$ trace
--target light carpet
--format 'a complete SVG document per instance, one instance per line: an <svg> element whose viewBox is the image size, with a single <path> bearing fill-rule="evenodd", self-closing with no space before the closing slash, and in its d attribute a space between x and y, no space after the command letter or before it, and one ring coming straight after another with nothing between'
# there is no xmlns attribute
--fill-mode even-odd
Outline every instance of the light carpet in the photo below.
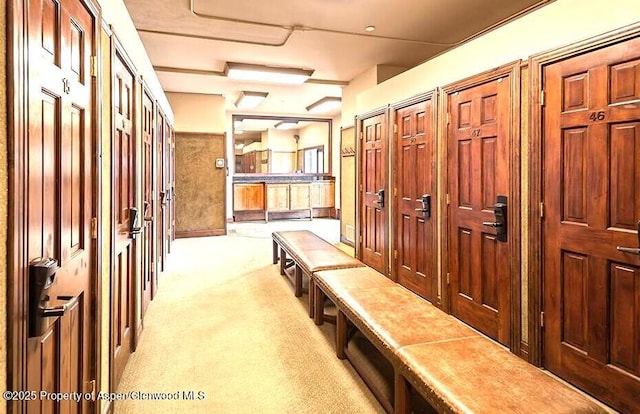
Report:
<svg viewBox="0 0 640 414"><path fill-rule="evenodd" d="M130 391L175 393L180 391L180 400L151 401L131 399L115 402L115 413L363 413L383 413L382 409L348 362L339 360L335 356L333 325L315 326L307 314L306 294L302 300L294 297L291 285L285 277L279 275L278 266L271 264L271 239L264 237L221 236L221 237L176 240L169 258L167 271L161 276L159 293L151 303L144 319L144 329L137 351L131 356L117 392L126 393ZM204 392L202 400L184 400L182 391Z"/></svg>

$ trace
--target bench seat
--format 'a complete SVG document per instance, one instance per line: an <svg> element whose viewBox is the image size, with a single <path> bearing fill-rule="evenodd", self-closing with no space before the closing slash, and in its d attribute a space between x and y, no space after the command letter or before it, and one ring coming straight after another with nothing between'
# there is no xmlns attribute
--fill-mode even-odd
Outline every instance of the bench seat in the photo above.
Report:
<svg viewBox="0 0 640 414"><path fill-rule="evenodd" d="M314 295L310 293L314 291L312 273L329 269L340 269L366 266L362 263L312 232L307 230L297 230L295 231L281 231L272 233L273 245L273 264L280 262L280 273L289 277L294 285L294 290L297 297L302 296L303 284L303 275L309 279L309 316L314 317ZM291 267L293 271L287 271Z"/></svg>
<svg viewBox="0 0 640 414"><path fill-rule="evenodd" d="M479 336L471 338L406 346L398 349L399 369L401 375L440 412L447 413L554 413L602 413L607 412L604 408L548 374L512 354L486 337ZM408 388L399 386L405 393ZM395 396L401 399L408 396Z"/></svg>
<svg viewBox="0 0 640 414"><path fill-rule="evenodd" d="M349 324L354 325L380 352L394 366L394 413L411 413L411 389L417 391L437 412L454 413L536 412L565 413L607 413L602 406L536 367L524 361L460 321L443 312L418 296L372 269L371 268L322 271L314 273L316 299L328 296L338 308L336 331L336 351L339 358L347 358Z"/></svg>

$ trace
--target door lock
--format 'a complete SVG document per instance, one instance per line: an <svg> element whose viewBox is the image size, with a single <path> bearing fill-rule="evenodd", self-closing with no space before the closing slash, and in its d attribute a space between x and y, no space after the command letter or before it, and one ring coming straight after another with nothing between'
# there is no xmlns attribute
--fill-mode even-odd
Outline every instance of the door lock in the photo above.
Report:
<svg viewBox="0 0 640 414"><path fill-rule="evenodd" d="M129 210L129 223L130 227L129 232L130 233L129 237L135 240L136 235L140 234L142 230L139 224L139 210L135 207L131 207Z"/></svg>
<svg viewBox="0 0 640 414"><path fill-rule="evenodd" d="M431 216L431 195L429 194L425 194L421 196L422 197L416 201L422 202L422 207L420 208L416 208L415 211L422 212L423 217L426 218L430 218Z"/></svg>
<svg viewBox="0 0 640 414"><path fill-rule="evenodd" d="M374 193L377 195L377 200L375 200L372 202L379 205L381 209L384 208L385 200L385 196L384 198L385 192L385 190L384 189L380 189Z"/></svg>
<svg viewBox="0 0 640 414"><path fill-rule="evenodd" d="M507 241L507 197L503 195L498 195L494 207L494 212L495 222L483 222L482 225L492 227L496 229L496 234L498 241L505 242Z"/></svg>

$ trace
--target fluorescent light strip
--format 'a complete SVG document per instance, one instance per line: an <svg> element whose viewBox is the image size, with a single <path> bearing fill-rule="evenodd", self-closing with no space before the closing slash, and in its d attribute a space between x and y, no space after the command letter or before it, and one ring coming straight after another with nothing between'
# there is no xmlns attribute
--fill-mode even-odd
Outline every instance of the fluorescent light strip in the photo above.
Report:
<svg viewBox="0 0 640 414"><path fill-rule="evenodd" d="M297 127L298 122L285 121L281 121L274 125L276 129L284 130L293 129Z"/></svg>
<svg viewBox="0 0 640 414"><path fill-rule="evenodd" d="M228 62L225 68L225 75L230 78L240 80L292 84L303 84L315 71L296 68L275 67Z"/></svg>
<svg viewBox="0 0 640 414"><path fill-rule="evenodd" d="M234 105L239 109L254 109L261 104L263 100L267 97L268 93L260 92L254 92L242 91L238 99Z"/></svg>
<svg viewBox="0 0 640 414"><path fill-rule="evenodd" d="M325 97L305 108L307 111L313 113L325 113L340 108L342 104L340 97Z"/></svg>

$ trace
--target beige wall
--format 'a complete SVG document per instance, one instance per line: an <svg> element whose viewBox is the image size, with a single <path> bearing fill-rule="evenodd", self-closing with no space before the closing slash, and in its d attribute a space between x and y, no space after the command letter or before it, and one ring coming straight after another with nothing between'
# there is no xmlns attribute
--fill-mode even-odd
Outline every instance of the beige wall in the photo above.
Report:
<svg viewBox="0 0 640 414"><path fill-rule="evenodd" d="M124 47L129 57L132 61L138 74L142 76L144 80L163 110L167 118L173 123L174 117L173 112L162 88L137 31L125 5L123 0L97 0L102 9L102 19L108 25Z"/></svg>
<svg viewBox="0 0 640 414"><path fill-rule="evenodd" d="M167 93L168 99L174 112L175 120L175 130L179 132L212 133L225 134L225 121L226 117L224 107L224 98L220 95L191 94L183 93Z"/></svg>
<svg viewBox="0 0 640 414"><path fill-rule="evenodd" d="M341 126L345 128L355 125L354 117L358 114L357 101L357 95L362 92L377 85L377 68L373 67L359 75L348 83L350 84L343 88L342 99Z"/></svg>
<svg viewBox="0 0 640 414"><path fill-rule="evenodd" d="M362 113L412 96L518 59L526 59L532 54L561 46L630 24L640 20L640 6L637 0L617 0L613 3L609 0L557 0L540 9L457 48L396 76L374 87L358 93L356 101L356 113Z"/></svg>
<svg viewBox="0 0 640 414"><path fill-rule="evenodd" d="M6 30L0 30L0 389L6 390L6 354L7 350L6 319L7 315L6 288L7 276L6 272L7 268L7 212L8 208L7 169L7 117L6 70ZM0 0L0 27L7 28L6 7L6 0ZM0 404L0 414L6 413L6 403Z"/></svg>

